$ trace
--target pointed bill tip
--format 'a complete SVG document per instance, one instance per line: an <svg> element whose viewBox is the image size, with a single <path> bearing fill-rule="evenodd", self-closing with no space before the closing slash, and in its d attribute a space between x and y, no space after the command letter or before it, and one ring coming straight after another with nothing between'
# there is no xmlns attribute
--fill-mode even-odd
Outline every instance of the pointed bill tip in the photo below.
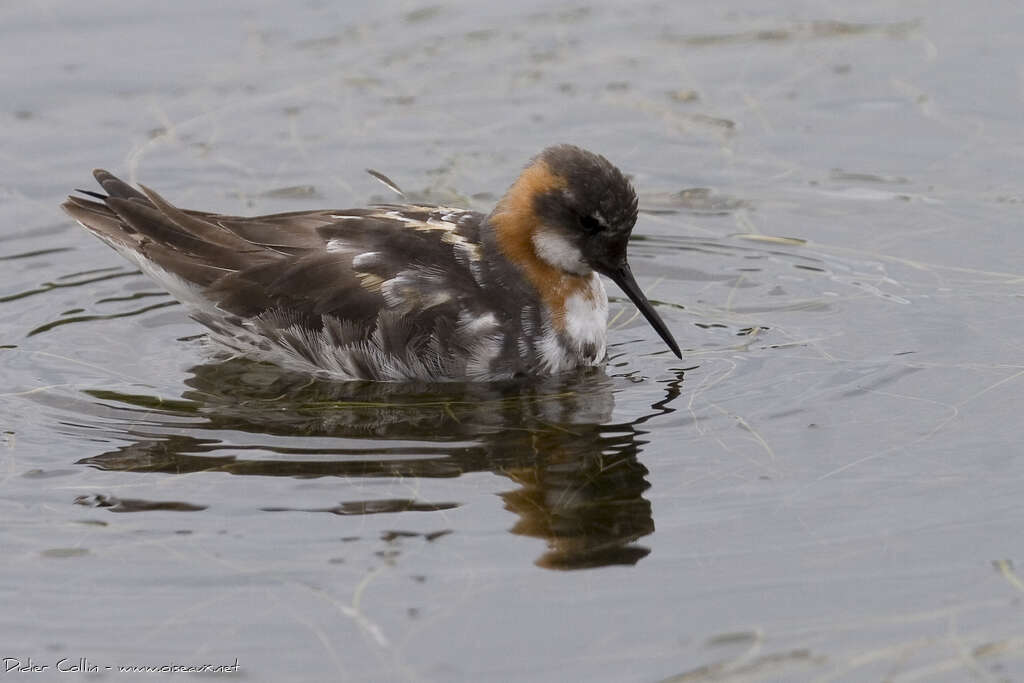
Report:
<svg viewBox="0 0 1024 683"><path fill-rule="evenodd" d="M682 359L681 350L667 326L650 303L636 282L628 264L624 263L620 266L608 272L608 276L616 283L637 307L640 312L655 330L677 358Z"/></svg>

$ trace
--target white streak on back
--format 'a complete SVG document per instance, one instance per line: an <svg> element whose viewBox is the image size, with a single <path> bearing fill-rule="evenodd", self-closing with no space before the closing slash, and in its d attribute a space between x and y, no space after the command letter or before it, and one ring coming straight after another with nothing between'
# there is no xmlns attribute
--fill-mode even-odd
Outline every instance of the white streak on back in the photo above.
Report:
<svg viewBox="0 0 1024 683"><path fill-rule="evenodd" d="M326 247L326 251L332 253L341 253L349 251L351 247L347 242L339 238L333 238L328 241Z"/></svg>
<svg viewBox="0 0 1024 683"><path fill-rule="evenodd" d="M352 262L352 266L356 269L363 268L374 265L378 262L382 252L365 252L354 256ZM330 251L330 244L329 242L328 250ZM337 240L331 240L332 243Z"/></svg>

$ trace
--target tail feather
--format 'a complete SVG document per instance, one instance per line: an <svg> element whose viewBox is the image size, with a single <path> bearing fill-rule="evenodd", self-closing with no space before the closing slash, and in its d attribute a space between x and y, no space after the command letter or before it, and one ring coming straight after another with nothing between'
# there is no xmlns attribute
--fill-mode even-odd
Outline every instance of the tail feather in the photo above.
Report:
<svg viewBox="0 0 1024 683"><path fill-rule="evenodd" d="M75 220L106 242L116 247L129 247L137 243L138 239L133 229L123 223L111 209L105 205L70 195L67 200L62 204L62 208Z"/></svg>
<svg viewBox="0 0 1024 683"><path fill-rule="evenodd" d="M211 244L187 231L150 203L135 200L110 197L106 203L123 223L157 243L177 250L201 259L213 258L224 259L228 264L232 259L232 253L219 245Z"/></svg>
<svg viewBox="0 0 1024 683"><path fill-rule="evenodd" d="M116 177L104 169L94 169L93 176L108 194L111 198L132 199L137 199L146 202L147 200L144 195Z"/></svg>
<svg viewBox="0 0 1024 683"><path fill-rule="evenodd" d="M216 223L189 214L173 205L152 189L140 184L142 190L151 204L164 216L169 219L180 229L188 232L202 239L205 243L218 245L235 251L249 251L253 249L253 244L243 239Z"/></svg>
<svg viewBox="0 0 1024 683"><path fill-rule="evenodd" d="M159 273L153 271L149 264L191 283L206 286L227 273L274 259L273 254L233 233L226 228L200 214L191 214L175 207L155 192L144 187L142 193L103 169L96 169L93 174L107 194L88 191L81 192L99 201L70 195L61 206L71 217L127 258L160 279Z"/></svg>

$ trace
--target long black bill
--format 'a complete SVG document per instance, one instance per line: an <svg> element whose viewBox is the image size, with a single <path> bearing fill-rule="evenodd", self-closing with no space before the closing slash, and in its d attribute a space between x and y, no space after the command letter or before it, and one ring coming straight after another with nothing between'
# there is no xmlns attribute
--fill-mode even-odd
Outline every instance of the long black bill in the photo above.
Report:
<svg viewBox="0 0 1024 683"><path fill-rule="evenodd" d="M622 289L677 357L681 359L681 352L674 338L666 325L647 299L636 282L628 264L624 263L618 267L605 273Z"/></svg>

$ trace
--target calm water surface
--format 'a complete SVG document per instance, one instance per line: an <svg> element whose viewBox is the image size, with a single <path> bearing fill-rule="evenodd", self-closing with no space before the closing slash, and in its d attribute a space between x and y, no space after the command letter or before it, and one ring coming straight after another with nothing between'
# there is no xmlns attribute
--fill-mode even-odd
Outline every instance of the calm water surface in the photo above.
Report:
<svg viewBox="0 0 1024 683"><path fill-rule="evenodd" d="M1021 408L1024 403L1024 132L1024 14L1014 3L770 3L494 4L183 2L161 7L116 1L12 3L0 8L0 507L0 659L51 667L46 673L0 672L0 679L49 680L59 659L101 667L96 680L135 680L115 667L238 663L243 680L1024 681L1024 516ZM522 386L327 384L215 353L175 301L58 211L58 203L98 165L154 187L177 204L232 214L355 206L392 197L362 169L378 168L419 199L488 210L533 153L562 140L599 150L632 175L641 193L641 215L631 249L634 271L686 351L678 362L615 290L608 368Z"/></svg>

